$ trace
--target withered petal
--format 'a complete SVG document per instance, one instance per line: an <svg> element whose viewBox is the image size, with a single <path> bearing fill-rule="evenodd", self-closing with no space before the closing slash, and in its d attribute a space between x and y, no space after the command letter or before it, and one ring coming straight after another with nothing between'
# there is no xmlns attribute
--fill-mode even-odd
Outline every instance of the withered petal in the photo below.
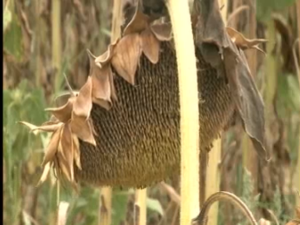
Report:
<svg viewBox="0 0 300 225"><path fill-rule="evenodd" d="M77 137L75 136L77 135L72 135L73 146L74 160L77 167L81 170L82 170L80 158L80 152L79 141Z"/></svg>
<svg viewBox="0 0 300 225"><path fill-rule="evenodd" d="M50 167L50 162L49 162L44 166L42 175L41 176L37 185L38 186L44 182L47 178L50 171L51 165Z"/></svg>
<svg viewBox="0 0 300 225"><path fill-rule="evenodd" d="M80 158L79 140L78 139L75 135L72 135L73 144L74 152L73 150L74 156L74 160L77 167L81 170L82 170Z"/></svg>
<svg viewBox="0 0 300 225"><path fill-rule="evenodd" d="M141 55L141 49L140 38L139 34L134 33L136 34L131 34L127 35L120 40L118 44L114 50L114 56L113 56L111 61L114 68L118 74L128 82L133 85L135 81L135 79L134 79L137 68L138 63Z"/></svg>
<svg viewBox="0 0 300 225"><path fill-rule="evenodd" d="M141 33L141 44L143 52L145 55L149 60L151 62L154 64L156 64L157 63L159 59L159 55L160 43L154 35L149 29L147 29Z"/></svg>
<svg viewBox="0 0 300 225"><path fill-rule="evenodd" d="M79 92L77 91L73 91L72 93L68 93L62 94L55 98L55 103L56 107L60 107L66 104L69 100L70 99L74 97L75 95L75 97L78 96Z"/></svg>
<svg viewBox="0 0 300 225"><path fill-rule="evenodd" d="M79 92L78 96L75 98L73 106L73 115L74 113L78 116L81 116L87 118L91 115L90 114L92 107L92 78L89 76L86 82L82 87Z"/></svg>
<svg viewBox="0 0 300 225"><path fill-rule="evenodd" d="M151 25L150 28L157 39L161 41L170 41L172 38L172 28L171 23L155 23Z"/></svg>
<svg viewBox="0 0 300 225"><path fill-rule="evenodd" d="M111 88L111 98L116 101L117 101L117 97L116 90L114 83L114 73L111 73L109 77Z"/></svg>
<svg viewBox="0 0 300 225"><path fill-rule="evenodd" d="M78 136L77 137L83 141L87 142L95 146L96 146L96 142L93 135L92 129L88 121L85 117L79 116L73 113L72 115L72 119L70 123L72 133L73 133Z"/></svg>
<svg viewBox="0 0 300 225"><path fill-rule="evenodd" d="M109 62L113 55L113 50L117 43L118 43L118 38L115 42L109 45L107 51L105 52L101 55L97 57L96 57L94 61L97 63L100 63L101 67L102 65L106 65Z"/></svg>
<svg viewBox="0 0 300 225"><path fill-rule="evenodd" d="M62 128L62 126L61 126L54 132L46 149L44 158L42 164L43 168L48 162L52 161L52 160L57 152L60 139Z"/></svg>
<svg viewBox="0 0 300 225"><path fill-rule="evenodd" d="M265 39L248 39L244 37L241 33L232 28L228 27L227 26L226 30L231 39L237 46L238 47L242 49L248 49L253 48L258 50L264 53L264 51L258 47L258 44L267 42L267 40Z"/></svg>
<svg viewBox="0 0 300 225"><path fill-rule="evenodd" d="M97 99L100 99L111 102L112 89L111 91L111 83L110 85L111 80L110 78L112 75L112 71L110 65L106 65L101 68L100 68L96 65L94 65L95 69L94 67L93 74L91 75L92 81L92 96Z"/></svg>
<svg viewBox="0 0 300 225"><path fill-rule="evenodd" d="M74 98L77 98L75 97L70 97L65 105L62 106L57 108L48 108L44 110L50 112L58 119L58 120L64 123L68 122L71 118L71 114L73 109L73 106Z"/></svg>
<svg viewBox="0 0 300 225"><path fill-rule="evenodd" d="M71 129L69 124L65 124L62 130L61 134L61 138L60 140L62 153L64 157L67 161L70 160L72 154L72 143L73 145Z"/></svg>
<svg viewBox="0 0 300 225"><path fill-rule="evenodd" d="M19 123L24 125L27 126L30 130L30 132L33 132L36 136L39 132L40 131L36 129L39 127L35 125L24 121L19 121Z"/></svg>
<svg viewBox="0 0 300 225"><path fill-rule="evenodd" d="M41 126L49 125L53 125L56 124L61 123L55 116L51 115L49 120L43 123L42 124Z"/></svg>
<svg viewBox="0 0 300 225"><path fill-rule="evenodd" d="M111 103L102 99L93 98L92 102L93 100L93 104L94 103L102 107L107 110L110 110L112 106Z"/></svg>
<svg viewBox="0 0 300 225"><path fill-rule="evenodd" d="M149 25L150 20L148 16L142 13L137 7L134 15L132 19L128 24L124 30L123 34L124 36L133 33L137 33L142 31L148 27Z"/></svg>
<svg viewBox="0 0 300 225"><path fill-rule="evenodd" d="M72 179L72 171L71 171L67 161L65 159L61 153L61 151L59 151L57 155L57 163L58 161L57 170L58 170L63 173L61 174L64 175L67 179L67 180L72 182L75 179Z"/></svg>

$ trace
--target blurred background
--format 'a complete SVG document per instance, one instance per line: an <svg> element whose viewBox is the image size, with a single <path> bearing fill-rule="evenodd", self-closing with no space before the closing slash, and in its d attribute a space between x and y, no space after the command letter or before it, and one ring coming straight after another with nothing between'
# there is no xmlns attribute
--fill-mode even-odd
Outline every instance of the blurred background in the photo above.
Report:
<svg viewBox="0 0 300 225"><path fill-rule="evenodd" d="M16 122L22 120L37 124L44 122L49 116L43 109L52 105L55 98L66 90L65 73L73 89L78 89L85 83L90 65L85 49L89 49L96 55L103 53L110 41L114 0L92 0L88 1L74 0L3 0L3 93L4 97L3 128L3 148L4 224L19 225L30 225L57 224L58 204L63 201L68 203L67 224L100 224L101 202L100 188L81 187L79 194L64 187L58 188L55 175L51 175L43 185L36 187L42 170L40 166L43 158L43 150L49 139L49 135L43 134L35 136ZM300 0L227 0L221 9L227 25L241 32L248 38L264 38L269 41L261 47L267 54L252 50L246 50L250 69L265 102L266 120L268 143L272 156L271 164L267 165L259 160L250 141L243 131L241 124L236 123L223 134L220 146L216 145L212 152L221 152L215 166L216 190L230 191L240 197L250 208L257 218L264 218L274 223L275 216L281 225L296 216L295 208L300 205L300 91L299 87L300 79L299 61L300 43ZM147 224L179 224L179 201L179 178L147 188ZM132 220L134 200L134 190L115 188L112 193L112 204L111 209L113 225L127 224ZM209 224L246 224L244 217L230 205L221 202L214 212L214 220ZM125 3L131 0L119 0Z"/></svg>

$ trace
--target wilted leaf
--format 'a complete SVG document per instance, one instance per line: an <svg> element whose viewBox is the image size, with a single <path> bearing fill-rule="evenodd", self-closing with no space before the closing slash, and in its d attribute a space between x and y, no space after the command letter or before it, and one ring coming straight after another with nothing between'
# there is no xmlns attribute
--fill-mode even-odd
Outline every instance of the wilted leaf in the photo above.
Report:
<svg viewBox="0 0 300 225"><path fill-rule="evenodd" d="M170 23L155 23L151 25L150 28L158 40L163 41L170 41L172 38L172 28Z"/></svg>
<svg viewBox="0 0 300 225"><path fill-rule="evenodd" d="M50 171L51 165L50 167L50 162L46 163L46 164L43 169L43 172L39 181L37 185L38 186L44 182L47 178Z"/></svg>
<svg viewBox="0 0 300 225"><path fill-rule="evenodd" d="M65 124L62 130L61 135L61 140L60 138L62 154L65 159L68 163L69 163L71 160L73 164L73 143L71 130L69 124Z"/></svg>
<svg viewBox="0 0 300 225"><path fill-rule="evenodd" d="M218 74L226 75L230 88L232 98L242 119L245 131L250 137L258 154L264 159L270 159L265 149L265 133L264 107L262 99L256 87L249 70L247 61L243 52L236 47L225 30L223 21L222 20L217 0L205 0L203 1L194 1L194 7L199 14L200 15L196 24L195 42L201 51L205 60L218 70Z"/></svg>
<svg viewBox="0 0 300 225"><path fill-rule="evenodd" d="M141 12L137 6L136 9L136 10L134 15L132 19L128 24L126 28L124 30L124 36L129 34L134 33L140 32L144 30L148 27L149 23L149 17Z"/></svg>
<svg viewBox="0 0 300 225"><path fill-rule="evenodd" d="M263 39L248 39L246 38L240 33L234 29L229 27L227 27L226 30L232 41L234 43L240 48L244 50L247 49L258 49L256 50L263 52L261 53L265 53L263 50L258 47L259 44L267 42L267 40Z"/></svg>
<svg viewBox="0 0 300 225"><path fill-rule="evenodd" d="M44 110L50 112L58 119L58 120L64 123L68 122L71 118L72 110L73 110L74 98L71 97L66 104L60 107L56 108L48 108Z"/></svg>
<svg viewBox="0 0 300 225"><path fill-rule="evenodd" d="M77 167L81 170L82 169L81 165L80 156L80 148L78 138L74 135L72 135L73 146L74 156L75 163Z"/></svg>
<svg viewBox="0 0 300 225"><path fill-rule="evenodd" d="M112 59L112 64L114 68L120 76L124 78L125 80L131 84L134 84L135 80L136 79L134 79L137 68L138 63L141 55L140 38L139 34L136 33L127 35L120 40L118 44L114 50L114 55Z"/></svg>
<svg viewBox="0 0 300 225"><path fill-rule="evenodd" d="M62 150L61 149L57 152L56 156L57 164L57 166L55 167L58 172L62 173L63 176L67 178L67 180L72 182L73 180L71 174L72 173L70 169L68 161L66 160L65 159L62 154Z"/></svg>
<svg viewBox="0 0 300 225"><path fill-rule="evenodd" d="M90 71L89 73L91 77L92 81L92 97L98 100L102 100L106 101L111 102L112 91L114 91L110 89L113 87L113 82L112 75L112 71L110 65L111 64L106 64L101 67L101 68L95 63L95 59L92 54L89 54L90 66Z"/></svg>
<svg viewBox="0 0 300 225"><path fill-rule="evenodd" d="M96 63L100 63L101 66L104 65L109 62L110 58L111 59L113 55L113 50L117 43L118 43L119 39L118 38L115 42L109 45L107 51L101 55L97 57L93 56L89 50L88 52L89 56L93 59L94 59Z"/></svg>
<svg viewBox="0 0 300 225"><path fill-rule="evenodd" d="M45 154L42 164L43 168L48 162L52 161L52 160L58 149L58 147L61 135L62 127L59 128L59 129L54 132L47 147L45 151Z"/></svg>
<svg viewBox="0 0 300 225"><path fill-rule="evenodd" d="M59 96L55 98L55 103L57 107L60 107L66 104L70 98L75 97L73 96L78 96L79 92L78 91L74 91L71 93L67 92L67 93L65 92L60 95Z"/></svg>
<svg viewBox="0 0 300 225"><path fill-rule="evenodd" d="M72 115L72 119L70 123L71 128L72 132L73 133L78 136L78 138L95 146L96 144L93 134L91 125L85 117L77 116L77 115L73 113Z"/></svg>
<svg viewBox="0 0 300 225"><path fill-rule="evenodd" d="M73 114L75 114L80 117L89 118L92 107L92 78L89 76L86 82L82 87L79 92L78 96L75 98L73 106Z"/></svg>
<svg viewBox="0 0 300 225"><path fill-rule="evenodd" d="M250 137L257 152L263 159L268 160L269 158L265 148L265 131L264 106L263 101L257 89L249 70L247 61L245 56L243 52L233 47L224 50L224 62L226 74L229 82L232 95L239 113L242 119L244 128L249 137Z"/></svg>
<svg viewBox="0 0 300 225"><path fill-rule="evenodd" d="M54 132L60 127L64 124L62 123L57 123L47 124L40 126L36 126L32 124L22 121L20 123L24 125L25 125L30 128L33 133L36 134L40 131L50 132Z"/></svg>
<svg viewBox="0 0 300 225"><path fill-rule="evenodd" d="M141 38L141 44L143 52L145 55L149 60L151 62L154 64L155 64L158 62L159 58L159 53L160 43L148 28L147 30L143 31L140 36Z"/></svg>

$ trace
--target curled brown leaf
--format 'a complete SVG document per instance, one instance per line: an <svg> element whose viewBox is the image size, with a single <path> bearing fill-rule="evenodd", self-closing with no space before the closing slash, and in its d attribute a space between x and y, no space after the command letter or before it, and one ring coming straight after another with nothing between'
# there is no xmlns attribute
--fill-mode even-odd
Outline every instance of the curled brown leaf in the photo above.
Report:
<svg viewBox="0 0 300 225"><path fill-rule="evenodd" d="M43 169L43 172L37 185L38 186L44 182L47 178L50 171L51 165L51 163L49 162L47 163L46 164Z"/></svg>
<svg viewBox="0 0 300 225"><path fill-rule="evenodd" d="M228 27L227 26L226 30L232 41L234 43L240 48L244 50L247 49L256 49L261 52L264 53L265 53L263 50L258 47L259 44L267 42L267 40L263 39L248 39L244 37L241 33L232 28Z"/></svg>
<svg viewBox="0 0 300 225"><path fill-rule="evenodd" d="M80 152L79 141L76 135L72 135L72 137L73 145L72 143L74 155L74 160L76 165L80 170L82 169L81 165L80 156Z"/></svg>
<svg viewBox="0 0 300 225"><path fill-rule="evenodd" d="M92 78L89 76L86 82L82 87L79 92L78 96L75 98L73 106L73 113L71 114L75 114L80 117L89 118L92 107Z"/></svg>
<svg viewBox="0 0 300 225"><path fill-rule="evenodd" d="M22 121L18 122L30 128L30 131L34 133L35 135L39 133L41 131L50 132L54 132L61 126L62 126L63 123L58 122L58 123L53 122L49 122L49 121L40 126L37 126L24 121Z"/></svg>
<svg viewBox="0 0 300 225"><path fill-rule="evenodd" d="M151 62L154 64L155 64L158 62L159 58L159 53L160 43L154 35L149 29L147 29L143 31L140 36L141 40L141 44L142 50L145 55L149 60Z"/></svg>
<svg viewBox="0 0 300 225"><path fill-rule="evenodd" d="M58 119L58 120L64 123L68 122L71 118L71 115L73 108L74 97L72 98L73 97L69 98L66 104L60 107L56 108L48 108L44 110L50 112Z"/></svg>
<svg viewBox="0 0 300 225"><path fill-rule="evenodd" d="M170 23L155 23L150 26L150 28L151 30L157 39L161 41L170 41L172 38L172 28Z"/></svg>
<svg viewBox="0 0 300 225"><path fill-rule="evenodd" d="M48 162L52 161L54 157L57 152L61 135L61 132L63 127L62 126L54 132L47 147L45 151L45 154L42 164L43 168Z"/></svg>
<svg viewBox="0 0 300 225"><path fill-rule="evenodd" d="M150 21L149 17L141 12L138 7L137 7L134 15L132 19L128 24L124 30L123 36L124 34L124 36L129 34L134 33L140 32L146 29L149 25L149 21Z"/></svg>
<svg viewBox="0 0 300 225"><path fill-rule="evenodd" d="M76 135L77 137L83 141L87 142L95 146L96 146L96 141L95 141L93 133L92 128L89 122L85 117L79 116L74 113L72 115L72 119L70 123L72 133Z"/></svg>
<svg viewBox="0 0 300 225"><path fill-rule="evenodd" d="M121 77L131 84L135 84L135 75L137 68L137 67L141 54L140 38L139 34L135 33L127 35L120 40L118 44L114 50L114 56L112 57L112 61L111 61L114 68Z"/></svg>

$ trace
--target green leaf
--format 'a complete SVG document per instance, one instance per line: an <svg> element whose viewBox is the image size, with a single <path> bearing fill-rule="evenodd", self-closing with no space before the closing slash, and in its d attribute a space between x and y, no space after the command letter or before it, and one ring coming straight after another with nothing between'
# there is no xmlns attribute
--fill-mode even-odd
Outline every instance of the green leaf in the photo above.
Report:
<svg viewBox="0 0 300 225"><path fill-rule="evenodd" d="M146 203L148 209L149 207L149 209L154 211L160 214L161 215L163 215L164 214L163 209L159 201L156 199L147 198Z"/></svg>

